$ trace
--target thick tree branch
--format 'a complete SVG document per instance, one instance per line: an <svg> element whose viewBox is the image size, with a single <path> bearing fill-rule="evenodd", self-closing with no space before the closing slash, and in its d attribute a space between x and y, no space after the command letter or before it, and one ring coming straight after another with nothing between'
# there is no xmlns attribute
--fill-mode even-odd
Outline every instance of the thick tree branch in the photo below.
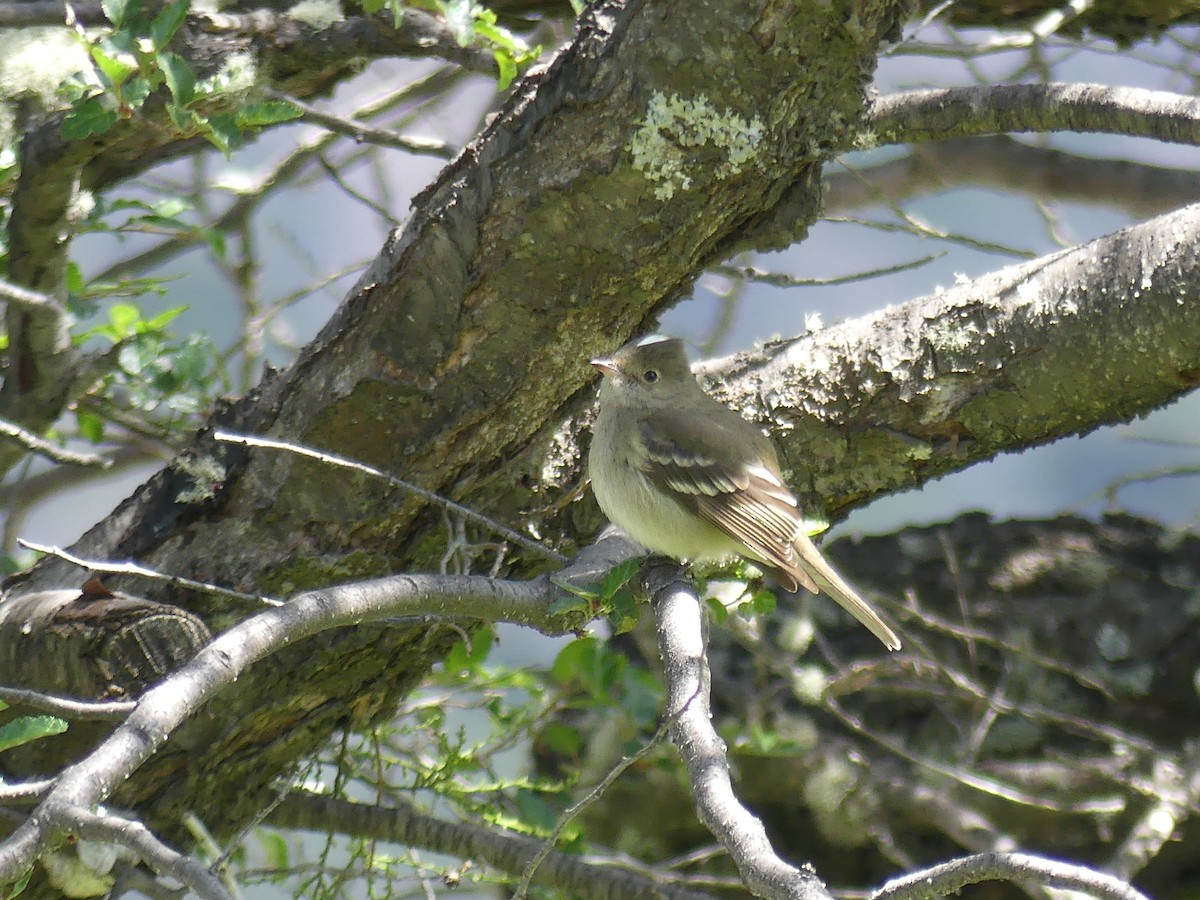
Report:
<svg viewBox="0 0 1200 900"><path fill-rule="evenodd" d="M1200 99L1168 92L1090 84L1053 84L1001 85L914 91L881 97L873 103L863 121L864 137L871 145L912 142L998 133L1066 131L1097 132L1146 137L1177 143L1200 145Z"/></svg>
<svg viewBox="0 0 1200 900"><path fill-rule="evenodd" d="M1195 302L1200 273L1200 206L1191 206L1075 248L1003 270L933 295L734 358L707 362L700 371L721 378L721 393L768 427L785 425L780 441L793 470L792 486L823 500L835 516L879 494L919 484L982 459L1126 420L1175 400L1200 384L1200 303Z"/></svg>

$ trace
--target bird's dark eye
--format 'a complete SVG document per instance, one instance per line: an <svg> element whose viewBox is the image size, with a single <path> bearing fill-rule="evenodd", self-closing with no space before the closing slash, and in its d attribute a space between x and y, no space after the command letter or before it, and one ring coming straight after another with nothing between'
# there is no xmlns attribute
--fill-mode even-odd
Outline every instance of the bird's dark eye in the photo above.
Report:
<svg viewBox="0 0 1200 900"><path fill-rule="evenodd" d="M643 380L647 383L653 383L657 381L659 377L659 373L655 370L646 370L642 376Z"/></svg>

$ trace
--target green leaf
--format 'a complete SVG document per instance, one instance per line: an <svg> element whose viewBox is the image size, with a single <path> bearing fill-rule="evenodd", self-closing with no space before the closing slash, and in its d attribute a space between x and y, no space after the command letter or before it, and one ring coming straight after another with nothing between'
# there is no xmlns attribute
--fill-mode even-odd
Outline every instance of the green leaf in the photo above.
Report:
<svg viewBox="0 0 1200 900"><path fill-rule="evenodd" d="M477 672L489 653L494 641L494 633L489 627L480 627L470 634L470 647L460 640L443 661L447 674L471 674Z"/></svg>
<svg viewBox="0 0 1200 900"><path fill-rule="evenodd" d="M471 44L475 36L475 6L472 0L437 0L436 4L441 10L445 22L459 46L466 47Z"/></svg>
<svg viewBox="0 0 1200 900"><path fill-rule="evenodd" d="M623 588L610 598L611 610L605 618L614 634L620 634L628 632L637 624L641 614L641 608L632 591Z"/></svg>
<svg viewBox="0 0 1200 900"><path fill-rule="evenodd" d="M554 615L559 616L577 612L586 614L591 611L594 598L586 596L581 592L577 592L567 587L567 592L552 599L549 605L549 611Z"/></svg>
<svg viewBox="0 0 1200 900"><path fill-rule="evenodd" d="M641 570L643 561L641 558L635 558L618 564L609 569L602 581L600 595L603 600L610 600Z"/></svg>
<svg viewBox="0 0 1200 900"><path fill-rule="evenodd" d="M168 114L178 129L186 133L191 133L199 129L205 124L205 120L192 110L185 109L174 103L168 103L166 107Z"/></svg>
<svg viewBox="0 0 1200 900"><path fill-rule="evenodd" d="M777 602L776 597L771 591L759 591L753 595L751 602L752 608L757 615L768 615L773 614L776 610Z"/></svg>
<svg viewBox="0 0 1200 900"><path fill-rule="evenodd" d="M118 303L111 306L109 310L109 320L112 332L117 340L132 336L138 331L138 326L141 321L141 310L133 304Z"/></svg>
<svg viewBox="0 0 1200 900"><path fill-rule="evenodd" d="M500 49L493 50L493 55L498 67L497 90L502 91L506 90L515 78L518 73L516 62L511 53Z"/></svg>
<svg viewBox="0 0 1200 900"><path fill-rule="evenodd" d="M139 324L138 329L139 332L153 331L161 331L172 321L189 308L186 306L180 306L165 311Z"/></svg>
<svg viewBox="0 0 1200 900"><path fill-rule="evenodd" d="M570 757L576 757L583 749L583 739L579 730L569 726L562 722L550 721L537 735L537 743L557 755L564 755Z"/></svg>
<svg viewBox="0 0 1200 900"><path fill-rule="evenodd" d="M235 117L236 124L242 128L267 126L296 119L303 115L301 111L286 101L268 101L264 102L247 104L238 110Z"/></svg>
<svg viewBox="0 0 1200 900"><path fill-rule="evenodd" d="M225 233L219 229L213 228L203 228L199 233L208 244L215 257L219 260L223 260L226 258L227 248Z"/></svg>
<svg viewBox="0 0 1200 900"><path fill-rule="evenodd" d="M130 79L121 90L121 98L125 105L133 109L137 109L141 107L152 90L152 86L147 78L139 75Z"/></svg>
<svg viewBox="0 0 1200 900"><path fill-rule="evenodd" d="M103 39L91 47L91 55L100 71L112 87L120 87L129 76L138 69L138 62L125 33L119 33Z"/></svg>
<svg viewBox="0 0 1200 900"><path fill-rule="evenodd" d="M136 0L102 0L102 9L108 19L115 27L119 28L124 24L126 16L136 4Z"/></svg>
<svg viewBox="0 0 1200 900"><path fill-rule="evenodd" d="M74 295L79 295L83 292L85 284L81 269L76 262L72 261L67 264L65 279L66 287L69 294Z"/></svg>
<svg viewBox="0 0 1200 900"><path fill-rule="evenodd" d="M160 50L168 44L186 17L191 0L176 0L176 2L170 3L162 8L151 23L151 35L155 49Z"/></svg>
<svg viewBox="0 0 1200 900"><path fill-rule="evenodd" d="M105 424L103 419L96 415L76 409L76 415L77 425L80 435L93 444L99 444L103 441Z"/></svg>
<svg viewBox="0 0 1200 900"><path fill-rule="evenodd" d="M12 900L22 893L28 884L34 871L32 865L16 880L8 895L8 900Z"/></svg>
<svg viewBox="0 0 1200 900"><path fill-rule="evenodd" d="M242 135L233 116L223 114L210 117L204 124L207 126L205 136L216 148L220 150L228 157L234 149L238 149L242 143Z"/></svg>
<svg viewBox="0 0 1200 900"><path fill-rule="evenodd" d="M63 119L60 128L60 132L63 138L69 141L81 140L90 136L104 133L117 122L118 116L116 112L105 108L98 98L93 98L82 103Z"/></svg>
<svg viewBox="0 0 1200 900"><path fill-rule="evenodd" d="M289 848L287 842L282 835L275 831L260 830L258 836L263 848L263 852L267 865L276 869L287 869L291 866Z"/></svg>
<svg viewBox="0 0 1200 900"><path fill-rule="evenodd" d="M0 726L0 752L36 740L65 732L69 723L56 717L45 715L23 716Z"/></svg>
<svg viewBox="0 0 1200 900"><path fill-rule="evenodd" d="M159 52L156 56L157 63L163 73L165 80L176 106L185 107L194 100L196 81L195 72L188 62L176 53L164 50Z"/></svg>
<svg viewBox="0 0 1200 900"><path fill-rule="evenodd" d="M385 0L362 0L361 6L365 13L372 14L377 13L383 9L385 5Z"/></svg>
<svg viewBox="0 0 1200 900"><path fill-rule="evenodd" d="M721 600L715 597L709 597L706 600L710 614L717 625L723 624L729 617L729 610Z"/></svg>
<svg viewBox="0 0 1200 900"><path fill-rule="evenodd" d="M569 594L591 603L599 600L601 596L600 591L601 585L593 583L581 586L576 585L556 576L550 576L551 583L565 591Z"/></svg>

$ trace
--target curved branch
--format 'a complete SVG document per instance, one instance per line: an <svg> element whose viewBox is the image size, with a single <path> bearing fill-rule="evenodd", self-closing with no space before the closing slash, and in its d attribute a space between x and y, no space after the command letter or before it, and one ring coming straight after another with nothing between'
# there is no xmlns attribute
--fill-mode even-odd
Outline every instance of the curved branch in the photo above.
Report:
<svg viewBox="0 0 1200 900"><path fill-rule="evenodd" d="M906 875L890 882L871 896L871 900L914 900L956 893L967 885L988 881L1031 881L1050 888L1079 891L1104 900L1149 900L1146 896L1128 884L1112 876L1088 868L1020 853L997 852L974 855Z"/></svg>
<svg viewBox="0 0 1200 900"><path fill-rule="evenodd" d="M88 809L103 800L157 751L179 725L195 715L205 702L247 670L250 665L286 645L333 628L399 616L459 617L522 624L552 635L570 632L581 624L578 613L551 613L551 603L561 592L545 576L528 582L511 582L475 576L405 575L303 593L286 604L249 618L210 642L186 665L143 695L134 711L94 752L64 771L54 788L30 817L0 848L0 883L13 880L29 866L47 840L76 829ZM590 577L596 564L607 565L610 552L627 553L631 546L623 541L600 544L561 577Z"/></svg>
<svg viewBox="0 0 1200 900"><path fill-rule="evenodd" d="M658 645L663 661L666 692L665 714L671 718L671 736L686 766L699 818L729 852L749 890L758 897L800 900L833 900L813 870L790 865L775 854L761 822L740 803L733 790L725 746L713 728L709 697L710 675L706 656L702 606L694 589L683 577L677 566L665 566L651 571L647 577L653 604Z"/></svg>
<svg viewBox="0 0 1200 900"><path fill-rule="evenodd" d="M1155 138L1166 142L1200 145L1200 98L1160 91L1089 84L1042 84L983 86L903 92L879 98L871 105L861 125L871 145L914 142L999 133L1063 131L1096 132Z"/></svg>

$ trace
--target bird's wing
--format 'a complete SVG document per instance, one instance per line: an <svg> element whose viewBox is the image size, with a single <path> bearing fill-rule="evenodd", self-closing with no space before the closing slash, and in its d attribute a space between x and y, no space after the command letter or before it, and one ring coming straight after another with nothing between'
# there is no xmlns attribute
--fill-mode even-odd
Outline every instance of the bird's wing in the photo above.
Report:
<svg viewBox="0 0 1200 900"><path fill-rule="evenodd" d="M661 490L674 496L682 504L747 548L758 560L779 571L793 589L799 584L816 594L818 586L800 565L795 542L801 527L796 500L774 470L776 466L773 451L767 458L746 460L722 458L719 450L696 451L695 424L703 428L730 428L719 419L707 418L687 427L670 416L655 416L652 427L643 423L637 432L640 467ZM703 440L705 448L726 446L728 442ZM741 425L761 437L760 433L740 417L734 427ZM747 447L746 434L741 433L734 447ZM751 447L763 442L749 441Z"/></svg>
<svg viewBox="0 0 1200 900"><path fill-rule="evenodd" d="M636 433L639 465L652 481L702 518L732 537L769 568L793 591L800 585L815 594L824 591L863 624L888 648L896 651L901 645L897 635L836 571L805 533L796 498L782 482L773 448L757 429L724 407L737 422L718 416L687 424L675 415L656 415L652 426L642 422ZM703 431L712 427L736 431L737 441L710 440ZM718 447L738 447L739 457L721 453ZM744 447L754 450L749 459L740 456ZM699 444L705 451L693 449Z"/></svg>

